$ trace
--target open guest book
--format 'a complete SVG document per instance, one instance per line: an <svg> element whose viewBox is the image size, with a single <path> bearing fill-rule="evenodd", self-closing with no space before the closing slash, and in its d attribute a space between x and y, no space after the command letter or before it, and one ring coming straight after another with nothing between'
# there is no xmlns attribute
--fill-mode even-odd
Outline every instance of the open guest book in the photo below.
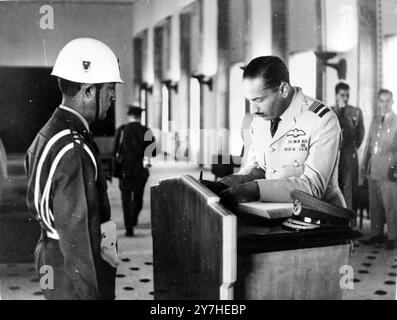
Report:
<svg viewBox="0 0 397 320"><path fill-rule="evenodd" d="M261 202L257 202L241 203L238 206L238 210L242 212L255 215L270 220L274 219L287 218L293 216L293 203L273 203Z"/></svg>

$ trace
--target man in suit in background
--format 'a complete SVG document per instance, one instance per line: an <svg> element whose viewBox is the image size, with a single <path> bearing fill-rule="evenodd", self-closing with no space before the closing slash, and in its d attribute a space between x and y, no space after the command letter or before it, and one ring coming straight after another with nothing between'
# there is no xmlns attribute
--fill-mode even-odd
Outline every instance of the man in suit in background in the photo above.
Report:
<svg viewBox="0 0 397 320"><path fill-rule="evenodd" d="M397 116L392 109L393 101L393 94L389 90L381 89L378 94L378 112L371 125L365 150L362 171L363 176L368 177L369 187L371 226L372 237L362 241L365 244L371 244L382 243L387 240L386 249L392 251L395 247L395 243L397 235L397 181L391 181L388 174L389 168L397 162ZM384 226L387 221L388 239L384 235Z"/></svg>
<svg viewBox="0 0 397 320"><path fill-rule="evenodd" d="M144 189L149 176L149 170L150 164L144 165L144 158L151 159L149 158L156 155L155 144L155 139L150 129L141 124L141 118L142 108L135 106L128 106L128 110L127 114L130 121L126 124L117 129L114 150L114 154L121 165L121 169L119 181L119 186L121 193L122 205L124 217L124 221L126 230L126 236L134 236L134 228L138 222L138 217L143 205L143 201Z"/></svg>
<svg viewBox="0 0 397 320"><path fill-rule="evenodd" d="M365 131L363 121L362 111L357 107L349 105L350 89L349 84L340 81L335 87L336 104L332 109L337 115L342 131L342 143L340 153L340 159L338 173L338 177L339 185L345 198L347 207L350 209L357 210L357 195L358 189L359 167L357 151L361 145L364 138Z"/></svg>

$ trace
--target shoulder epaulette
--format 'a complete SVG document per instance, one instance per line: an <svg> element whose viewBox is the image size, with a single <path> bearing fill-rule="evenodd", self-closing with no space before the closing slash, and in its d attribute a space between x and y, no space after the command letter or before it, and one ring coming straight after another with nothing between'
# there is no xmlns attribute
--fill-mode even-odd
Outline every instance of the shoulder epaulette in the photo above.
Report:
<svg viewBox="0 0 397 320"><path fill-rule="evenodd" d="M94 155L90 148L88 147L86 143L84 143L84 138L79 132L72 130L72 136L73 142L78 144L79 145L84 149L91 159L95 169L95 181L97 178L97 174L98 172L96 160Z"/></svg>
<svg viewBox="0 0 397 320"><path fill-rule="evenodd" d="M313 112L319 116L321 118L331 110L327 107L321 102L317 100L316 100L310 105L308 110L312 111Z"/></svg>

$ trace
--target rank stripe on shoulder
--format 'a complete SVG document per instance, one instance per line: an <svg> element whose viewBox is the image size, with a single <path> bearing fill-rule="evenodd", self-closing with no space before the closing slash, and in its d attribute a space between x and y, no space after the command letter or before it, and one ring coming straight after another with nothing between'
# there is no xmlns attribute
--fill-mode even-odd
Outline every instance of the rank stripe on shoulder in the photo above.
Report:
<svg viewBox="0 0 397 320"><path fill-rule="evenodd" d="M310 105L309 110L312 111L313 111L317 108L323 104L319 101L312 101L314 102Z"/></svg>
<svg viewBox="0 0 397 320"><path fill-rule="evenodd" d="M319 115L320 119L321 118L327 113L331 110L330 109L326 107L324 110L323 108L323 110Z"/></svg>
<svg viewBox="0 0 397 320"><path fill-rule="evenodd" d="M318 101L314 101L310 107L309 106L309 110L313 112L319 116L321 118L331 110L327 107L322 102Z"/></svg>
<svg viewBox="0 0 397 320"><path fill-rule="evenodd" d="M324 104L321 104L312 111L317 114L326 106Z"/></svg>

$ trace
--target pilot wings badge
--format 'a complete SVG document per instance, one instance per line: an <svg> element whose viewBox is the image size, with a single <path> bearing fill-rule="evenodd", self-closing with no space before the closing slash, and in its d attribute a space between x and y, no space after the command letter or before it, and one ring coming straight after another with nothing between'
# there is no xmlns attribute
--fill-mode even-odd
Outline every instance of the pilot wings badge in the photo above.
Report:
<svg viewBox="0 0 397 320"><path fill-rule="evenodd" d="M287 137L290 137L297 138L301 136L306 136L306 133L302 130L295 128L294 129L289 131L287 135Z"/></svg>

